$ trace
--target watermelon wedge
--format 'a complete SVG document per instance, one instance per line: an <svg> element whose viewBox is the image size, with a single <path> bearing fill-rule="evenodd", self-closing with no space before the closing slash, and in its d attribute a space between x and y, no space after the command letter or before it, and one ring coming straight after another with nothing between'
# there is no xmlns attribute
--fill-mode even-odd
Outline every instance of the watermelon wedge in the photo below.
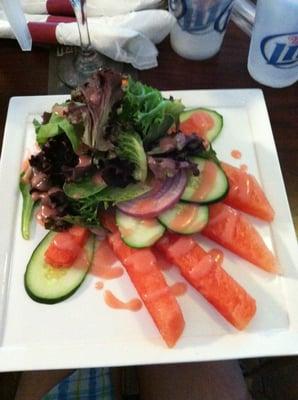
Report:
<svg viewBox="0 0 298 400"><path fill-rule="evenodd" d="M253 175L251 175L240 169L223 162L222 161L221 165L228 178L229 184L229 191L224 200L224 202L232 207L266 221L271 222L274 217L274 211L261 187Z"/></svg>
<svg viewBox="0 0 298 400"><path fill-rule="evenodd" d="M107 210L100 216L100 221L103 227L109 231L110 232L114 233L118 231L118 228L116 224L115 217L115 210L111 209Z"/></svg>
<svg viewBox="0 0 298 400"><path fill-rule="evenodd" d="M200 232L204 235L241 257L261 268L272 273L279 273L279 266L277 261L272 252L268 249L261 236L250 222L238 211L222 203L217 203L209 207L209 220L207 226Z"/></svg>
<svg viewBox="0 0 298 400"><path fill-rule="evenodd" d="M73 227L69 228L68 232L72 237L75 242L81 247L83 247L85 244L90 234L89 230L83 227L79 226L71 226Z"/></svg>
<svg viewBox="0 0 298 400"><path fill-rule="evenodd" d="M68 246L68 248L60 248L58 247L52 242L49 246L44 255L44 258L46 263L56 267L71 267L75 261L79 254L80 250L81 250L79 246L74 243L73 247Z"/></svg>
<svg viewBox="0 0 298 400"><path fill-rule="evenodd" d="M171 292L157 264L157 260L151 250L147 249L134 249L127 246L121 239L119 232L109 235L109 242L113 250L126 269L131 280L160 332L168 347L173 347L183 332L185 322L180 308L175 297Z"/></svg>
<svg viewBox="0 0 298 400"><path fill-rule="evenodd" d="M206 252L190 237L166 234L155 246L172 262L179 268L182 275L208 302L212 304L221 315L235 327L240 330L244 329L252 319L256 311L256 301L220 266L212 256Z"/></svg>
<svg viewBox="0 0 298 400"><path fill-rule="evenodd" d="M62 232L57 233L54 237L52 242L51 242L44 255L44 258L47 263L53 266L60 267L71 267L80 254L89 236L89 231L85 228L77 226L72 226L68 231Z"/></svg>

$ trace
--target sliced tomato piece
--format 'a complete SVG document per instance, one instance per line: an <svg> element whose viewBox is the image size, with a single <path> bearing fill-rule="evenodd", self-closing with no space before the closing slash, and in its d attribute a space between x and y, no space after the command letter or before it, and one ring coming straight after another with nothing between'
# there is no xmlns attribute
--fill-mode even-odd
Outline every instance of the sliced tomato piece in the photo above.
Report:
<svg viewBox="0 0 298 400"><path fill-rule="evenodd" d="M175 297L171 292L159 268L155 257L151 250L147 249L134 249L130 248L122 241L119 232L109 236L109 242L127 271L131 280L155 323L161 335L169 347L173 347L181 335L185 325L182 313Z"/></svg>
<svg viewBox="0 0 298 400"><path fill-rule="evenodd" d="M170 260L179 268L181 273L188 282L211 304L212 304L219 313L236 328L241 330L246 327L253 317L256 311L256 301L218 264L212 255L208 253L190 237L172 238L169 241L168 247L160 241L156 246Z"/></svg>
<svg viewBox="0 0 298 400"><path fill-rule="evenodd" d="M224 202L232 207L266 221L271 222L274 217L274 211L260 185L255 178L255 177L240 169L222 162L221 165L227 175L229 183L229 190L227 195L224 200Z"/></svg>
<svg viewBox="0 0 298 400"><path fill-rule="evenodd" d="M275 257L267 247L261 236L251 223L238 211L222 203L218 203L209 207L209 220L207 225L201 233L236 254L268 272L275 273L279 272L279 266Z"/></svg>

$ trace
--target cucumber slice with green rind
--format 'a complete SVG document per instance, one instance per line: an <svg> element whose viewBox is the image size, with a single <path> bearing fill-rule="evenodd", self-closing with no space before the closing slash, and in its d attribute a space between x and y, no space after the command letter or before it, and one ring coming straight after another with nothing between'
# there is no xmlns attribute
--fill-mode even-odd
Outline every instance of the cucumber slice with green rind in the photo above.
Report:
<svg viewBox="0 0 298 400"><path fill-rule="evenodd" d="M46 263L44 259L44 255L51 242L56 234L56 232L49 232L39 244L34 251L27 265L24 280L25 288L28 295L34 300L41 303L50 304L61 302L71 296L80 287L86 276L93 258L94 244L94 239L93 235L88 239L84 247L86 257L86 261L81 265L77 265L74 267L54 267Z"/></svg>
<svg viewBox="0 0 298 400"><path fill-rule="evenodd" d="M193 175L189 176L186 187L181 197L181 200L202 204L207 204L216 202L225 197L229 190L229 186L227 177L220 165L210 160L199 157L192 157L191 161L197 164L200 172L200 176L195 176Z"/></svg>
<svg viewBox="0 0 298 400"><path fill-rule="evenodd" d="M165 227L159 223L157 219L143 219L130 216L124 213L117 209L116 214L116 223L119 229L121 236L122 240L129 246L135 248L140 248L149 247L162 237L165 231Z"/></svg>
<svg viewBox="0 0 298 400"><path fill-rule="evenodd" d="M206 112L213 119L214 123L213 127L209 129L205 134L204 132L204 137L210 142L214 141L221 131L223 127L223 119L222 115L215 111L210 109L204 108L194 108L196 109L187 110L181 113L180 116L180 122L183 123L195 113L198 112ZM198 134L200 133L199 131Z"/></svg>
<svg viewBox="0 0 298 400"><path fill-rule="evenodd" d="M187 235L188 234L193 234L199 232L207 225L209 217L209 211L208 206L194 204L190 204L179 202L172 208L162 213L158 218L160 222L170 230L174 232Z"/></svg>

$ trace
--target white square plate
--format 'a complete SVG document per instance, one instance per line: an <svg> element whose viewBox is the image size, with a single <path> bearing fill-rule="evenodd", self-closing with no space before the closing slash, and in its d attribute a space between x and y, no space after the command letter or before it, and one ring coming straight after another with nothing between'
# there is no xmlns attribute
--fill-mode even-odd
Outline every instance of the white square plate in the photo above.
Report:
<svg viewBox="0 0 298 400"><path fill-rule="evenodd" d="M67 96L15 97L10 101L4 139L0 172L1 207L0 212L0 290L1 306L4 311L2 346L0 350L0 371L128 365L213 360L292 354L298 354L298 313L296 307L298 302L297 259L297 244L269 120L262 91L253 89L243 90L182 91L163 93L181 99L188 108L202 106L215 109L224 116L224 129L214 145L220 159L236 165L245 164L261 183L276 212L275 220L271 225L250 218L268 245L276 253L285 275L273 277L225 250L224 268L257 299L257 315L244 333L236 331L198 294L190 287L185 295L178 298L186 321L185 332L174 349L167 349L144 306L139 312L111 310L104 302L103 293L105 289L110 289L123 300L136 296L136 292L126 275L117 280L105 281L104 289L100 291L95 289L96 277L89 276L75 295L63 302L55 305L44 305L33 302L25 293L23 279L26 265L34 248L46 232L39 225L33 230L31 241L21 239L20 228L21 203L18 188L20 164L35 140L32 120L51 108L54 103L63 101ZM166 274L169 282L182 281L181 276L173 269ZM241 150L242 160L235 160L230 156L233 149ZM200 242L205 248L220 247L205 239Z"/></svg>

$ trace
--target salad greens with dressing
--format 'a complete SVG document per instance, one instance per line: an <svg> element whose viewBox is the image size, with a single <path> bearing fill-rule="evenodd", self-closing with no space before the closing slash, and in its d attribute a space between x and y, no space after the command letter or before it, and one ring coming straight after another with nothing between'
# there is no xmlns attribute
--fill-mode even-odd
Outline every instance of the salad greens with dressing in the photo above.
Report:
<svg viewBox="0 0 298 400"><path fill-rule="evenodd" d="M72 225L78 225L90 228L100 228L100 214L110 206L124 204L139 197L159 193L163 190L176 190L177 183L181 188L186 176L198 176L200 172L197 163L191 158L198 156L217 162L216 154L209 143L194 134L184 135L179 129L179 118L185 108L180 100L168 99L164 98L160 91L110 70L100 70L85 83L72 92L70 100L53 106L52 110L43 114L41 121L35 120L36 140L41 150L29 158L29 168L20 176L20 186L23 197L22 233L24 238L29 238L29 228L35 206L40 205L39 217L46 229L58 231L67 229Z"/></svg>

